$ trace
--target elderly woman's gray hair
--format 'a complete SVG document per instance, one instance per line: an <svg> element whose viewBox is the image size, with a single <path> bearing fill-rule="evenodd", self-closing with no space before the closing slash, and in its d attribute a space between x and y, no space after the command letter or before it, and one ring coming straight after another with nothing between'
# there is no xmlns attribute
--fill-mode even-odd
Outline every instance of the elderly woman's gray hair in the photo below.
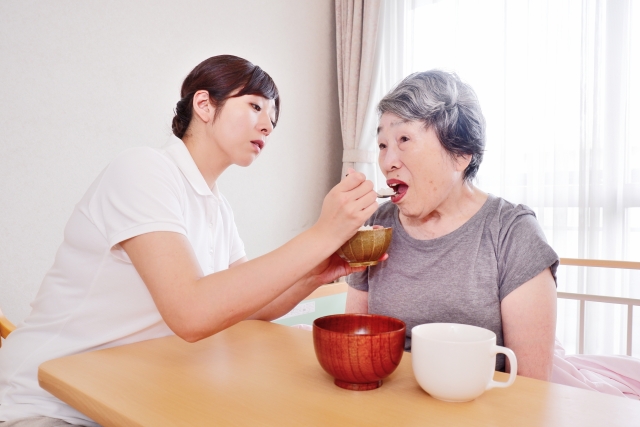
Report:
<svg viewBox="0 0 640 427"><path fill-rule="evenodd" d="M378 106L378 114L390 113L408 121L422 121L427 128L433 127L441 144L450 155L471 155L471 162L465 170L463 179L470 182L475 176L483 157L485 142L485 121L476 94L468 84L462 82L456 74L437 70L430 70L409 75L395 88L381 100Z"/></svg>

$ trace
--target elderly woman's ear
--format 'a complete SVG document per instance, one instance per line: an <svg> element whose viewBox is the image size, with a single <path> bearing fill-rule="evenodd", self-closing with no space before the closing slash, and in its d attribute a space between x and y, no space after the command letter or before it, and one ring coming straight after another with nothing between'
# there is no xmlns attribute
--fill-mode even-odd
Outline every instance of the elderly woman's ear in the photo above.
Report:
<svg viewBox="0 0 640 427"><path fill-rule="evenodd" d="M466 170L466 169L469 165L472 159L472 154L464 154L460 155L455 155L454 158L454 162L456 166L456 170L462 172Z"/></svg>

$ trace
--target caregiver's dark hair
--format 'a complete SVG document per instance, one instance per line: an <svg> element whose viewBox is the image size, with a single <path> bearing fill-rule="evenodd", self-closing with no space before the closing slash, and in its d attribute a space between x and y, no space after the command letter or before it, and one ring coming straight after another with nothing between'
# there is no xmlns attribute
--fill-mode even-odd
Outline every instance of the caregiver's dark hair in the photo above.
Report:
<svg viewBox="0 0 640 427"><path fill-rule="evenodd" d="M278 90L274 82L268 74L259 67L242 58L231 55L219 55L207 59L196 66L184 80L181 90L181 98L178 102L175 109L175 115L172 122L172 131L178 138L182 138L186 132L192 119L192 105L194 93L200 90L207 90L211 101L216 109L216 118L225 102L235 90L240 90L232 96L239 97L245 95L258 95L275 101L275 113L274 128L278 120L280 103Z"/></svg>
<svg viewBox="0 0 640 427"><path fill-rule="evenodd" d="M433 127L441 144L450 155L472 155L471 162L465 170L463 179L468 182L474 178L482 161L485 144L485 122L477 96L469 85L462 82L456 74L437 70L430 70L409 75L381 100L378 106L378 114L391 113L405 120L423 122L426 128Z"/></svg>

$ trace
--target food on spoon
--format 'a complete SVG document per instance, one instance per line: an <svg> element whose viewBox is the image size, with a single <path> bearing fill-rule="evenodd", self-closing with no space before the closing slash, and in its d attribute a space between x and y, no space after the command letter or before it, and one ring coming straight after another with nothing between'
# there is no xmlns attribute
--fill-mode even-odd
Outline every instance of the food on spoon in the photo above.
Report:
<svg viewBox="0 0 640 427"><path fill-rule="evenodd" d="M377 192L379 195L384 196L390 196L395 194L395 192L392 188L386 187L382 188L380 188Z"/></svg>
<svg viewBox="0 0 640 427"><path fill-rule="evenodd" d="M373 226L361 226L358 231L371 230L375 229L374 228Z"/></svg>

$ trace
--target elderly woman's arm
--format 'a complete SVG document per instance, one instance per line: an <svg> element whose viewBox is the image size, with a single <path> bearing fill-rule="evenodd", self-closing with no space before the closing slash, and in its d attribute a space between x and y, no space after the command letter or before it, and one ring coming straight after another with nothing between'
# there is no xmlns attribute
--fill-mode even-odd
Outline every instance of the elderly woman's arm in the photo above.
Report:
<svg viewBox="0 0 640 427"><path fill-rule="evenodd" d="M368 313L368 292L364 291L357 290L349 286L347 293L347 297L345 311L347 313Z"/></svg>
<svg viewBox="0 0 640 427"><path fill-rule="evenodd" d="M501 304L501 308L504 345L515 352L518 363L518 375L549 381L553 364L553 354L555 338L557 296L554 280L548 267L535 277L517 288L504 298ZM509 372L509 365L507 359L507 372Z"/></svg>

